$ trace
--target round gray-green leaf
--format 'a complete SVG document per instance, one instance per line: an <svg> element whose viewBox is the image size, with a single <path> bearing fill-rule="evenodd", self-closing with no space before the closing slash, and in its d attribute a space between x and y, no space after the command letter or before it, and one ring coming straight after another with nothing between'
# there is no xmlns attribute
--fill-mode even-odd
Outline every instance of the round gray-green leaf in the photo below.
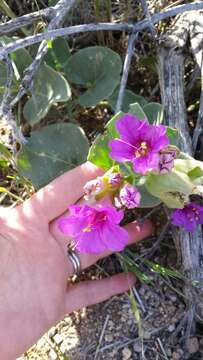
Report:
<svg viewBox="0 0 203 360"><path fill-rule="evenodd" d="M125 90L124 92L124 96L122 105L121 110L126 113L128 113L130 104L137 103L142 107L146 105L147 103L147 102L144 97L141 96L136 94L130 90ZM108 100L109 104L113 110L115 110L119 92L119 88L116 88L114 92L111 95Z"/></svg>
<svg viewBox="0 0 203 360"><path fill-rule="evenodd" d="M23 147L22 152L19 157L19 161L18 161L20 172L26 177L30 179L33 184L37 189L42 187L47 184L52 180L66 171L71 169L86 161L88 152L88 141L82 129L74 124L55 124L44 127L39 130L33 131L31 136ZM22 166L25 163L29 165ZM26 157L26 162L24 160Z"/></svg>
<svg viewBox="0 0 203 360"><path fill-rule="evenodd" d="M71 96L71 90L69 85L66 79L58 72L53 69L47 65L43 64L40 68L36 76L34 87L34 90L32 96L26 103L23 110L24 117L32 124L36 123L45 116L48 112L52 104L59 102L64 102L69 100Z"/></svg>
<svg viewBox="0 0 203 360"><path fill-rule="evenodd" d="M120 75L122 67L121 59L119 55L113 51L104 47L96 46L94 47L89 47L81 50L76 53L69 58L66 68L66 73L70 81L75 84L83 86L87 90L79 97L79 101L82 106L93 106L97 105L100 101L108 98L112 93L118 84L120 80Z"/></svg>

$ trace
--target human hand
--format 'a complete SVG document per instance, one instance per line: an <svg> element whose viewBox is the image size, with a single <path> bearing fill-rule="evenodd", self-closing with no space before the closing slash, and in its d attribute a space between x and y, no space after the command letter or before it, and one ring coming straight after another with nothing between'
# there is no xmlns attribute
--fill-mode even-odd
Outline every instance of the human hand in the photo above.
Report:
<svg viewBox="0 0 203 360"><path fill-rule="evenodd" d="M0 332L0 358L4 360L13 360L29 347L55 323L61 319L66 314L85 306L102 301L114 295L126 291L135 281L133 274L121 274L97 281L85 281L72 286L67 285L67 279L71 276L73 271L71 263L67 256L67 245L70 240L59 231L57 225L57 219L63 215L69 205L75 203L83 194L83 187L85 183L101 174L101 170L90 163L86 163L57 178L18 207L11 209L0 209L0 216ZM128 224L126 228L129 233L129 243L133 243L149 235L152 229L151 223L147 221L142 227L135 223ZM98 259L108 255L110 253L96 254L80 254L82 270L95 263Z"/></svg>

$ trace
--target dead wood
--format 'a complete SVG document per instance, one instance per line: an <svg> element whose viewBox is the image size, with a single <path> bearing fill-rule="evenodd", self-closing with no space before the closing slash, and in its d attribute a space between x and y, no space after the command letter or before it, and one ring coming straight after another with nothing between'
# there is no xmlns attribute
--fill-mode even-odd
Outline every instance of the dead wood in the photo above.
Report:
<svg viewBox="0 0 203 360"><path fill-rule="evenodd" d="M191 13L180 16L176 21L168 32L164 36L158 50L158 65L159 79L161 91L162 102L165 108L165 113L166 123L170 126L178 129L180 136L179 143L180 149L190 155L194 155L192 141L187 123L187 117L185 100L184 95L184 65L189 42L191 25L194 19L195 13L192 18ZM188 300L188 312L186 334L187 336L195 322L195 315L199 320L203 321L203 300L202 295L197 297L197 292L203 289L202 283L203 277L203 243L201 226L193 233L189 233L181 229L174 231L174 238L178 254L181 259L182 269L189 281L185 286L185 293ZM190 286L196 282L197 288Z"/></svg>

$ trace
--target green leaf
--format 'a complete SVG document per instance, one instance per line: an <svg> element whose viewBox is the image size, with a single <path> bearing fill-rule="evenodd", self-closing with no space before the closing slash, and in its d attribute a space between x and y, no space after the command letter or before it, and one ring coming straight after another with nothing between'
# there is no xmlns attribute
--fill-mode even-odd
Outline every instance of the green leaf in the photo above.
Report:
<svg viewBox="0 0 203 360"><path fill-rule="evenodd" d="M199 171L203 172L203 163L201 161L191 158L187 158L189 159L175 159L174 164L175 169L177 169L177 170L185 173L189 175L189 173L193 171L194 169L199 168ZM202 176L202 175L203 174L199 175Z"/></svg>
<svg viewBox="0 0 203 360"><path fill-rule="evenodd" d="M152 56L149 55L149 56L144 57L140 59L140 63L145 66L149 71L150 69L150 72L153 72L157 74L157 68L156 57Z"/></svg>
<svg viewBox="0 0 203 360"><path fill-rule="evenodd" d="M107 132L104 134L102 134L98 136L97 137L93 143L89 151L88 158L88 160L105 170L109 169L114 165L114 161L109 157L109 153L110 149L108 146L108 144L111 138L110 134Z"/></svg>
<svg viewBox="0 0 203 360"><path fill-rule="evenodd" d="M151 102L143 107L143 109L147 117L150 124L158 125L162 123L164 118L164 108L161 104L153 102Z"/></svg>
<svg viewBox="0 0 203 360"><path fill-rule="evenodd" d="M98 46L94 46L83 49L79 51L75 54L70 57L66 69L66 73L70 81L77 85L83 86L87 90L79 97L79 101L82 106L93 106L97 105L100 101L106 99L111 95L115 88L118 84L120 80L120 75L122 67L121 60L120 56L113 51L107 48Z"/></svg>
<svg viewBox="0 0 203 360"><path fill-rule="evenodd" d="M202 162L192 158L187 158L189 159L176 159L174 162L174 167L175 169L184 173L188 175L190 179L193 183L198 185L201 184L202 186L203 182L203 164Z"/></svg>
<svg viewBox="0 0 203 360"><path fill-rule="evenodd" d="M36 188L40 188L48 183L52 180L66 171L69 170L86 161L88 150L88 141L81 128L73 124L61 123L63 124L55 124L44 127L39 130L33 131L27 143L23 145L22 153L20 154L19 159L26 156L31 166L29 169L25 169L22 165L20 161L18 161L19 171L26 177L28 177Z"/></svg>
<svg viewBox="0 0 203 360"><path fill-rule="evenodd" d="M50 66L56 70L62 70L65 72L66 72L66 68L70 54L70 50L67 41L63 38L58 38L53 41L52 42L52 46L47 53L45 57L46 64Z"/></svg>
<svg viewBox="0 0 203 360"><path fill-rule="evenodd" d="M142 107L147 104L147 102L144 97L137 95L130 90L125 90L124 93L124 97L121 110L126 113L128 113L130 104L137 103ZM119 92L119 88L116 88L112 94L108 99L108 102L112 109L115 111Z"/></svg>
<svg viewBox="0 0 203 360"><path fill-rule="evenodd" d="M19 75L22 78L24 74L25 69L31 64L33 60L29 53L26 49L19 49L11 54L11 57L14 62ZM14 71L15 74L18 81L18 77L16 72Z"/></svg>
<svg viewBox="0 0 203 360"><path fill-rule="evenodd" d="M39 70L36 77L34 87L34 91L31 98L26 103L23 110L24 117L32 124L36 123L45 116L48 112L52 104L59 102L63 102L68 101L71 95L71 91L68 83L64 77L59 73L54 70L50 67L46 65L42 65Z"/></svg>
<svg viewBox="0 0 203 360"><path fill-rule="evenodd" d="M145 113L141 107L138 103L135 103L130 105L128 113L136 116L139 119L148 121L147 120L147 118Z"/></svg>
<svg viewBox="0 0 203 360"><path fill-rule="evenodd" d="M196 167L190 171L188 172L188 176L189 176L191 180L197 180L195 179L199 178L203 176L203 169L201 169L201 168L197 166L198 167Z"/></svg>
<svg viewBox="0 0 203 360"><path fill-rule="evenodd" d="M137 187L141 195L141 202L139 206L141 208L151 208L157 206L162 202L161 199L158 198L149 193L144 185L140 186L137 185Z"/></svg>
<svg viewBox="0 0 203 360"><path fill-rule="evenodd" d="M57 38L53 43L53 49L55 56L57 60L60 65L64 70L66 73L67 63L68 65L68 60L70 56L71 55L70 50L68 43L64 38L60 37L61 38Z"/></svg>
<svg viewBox="0 0 203 360"><path fill-rule="evenodd" d="M115 126L118 119L120 119L124 114L125 113L121 112L121 111L116 114L107 122L106 127L108 129L108 133L109 133L111 138L113 139L114 138L119 138L120 136L117 130L116 131L116 126Z"/></svg>
<svg viewBox="0 0 203 360"><path fill-rule="evenodd" d="M167 129L166 133L170 140L170 144L173 145L177 146L178 148L179 144L179 137L178 130L174 129L176 128L167 127Z"/></svg>
<svg viewBox="0 0 203 360"><path fill-rule="evenodd" d="M195 193L195 185L191 182L189 177L185 174L177 170L173 169L173 171L167 174L163 175L158 175L151 173L148 175L145 184L148 191L154 196L159 198L170 208L182 208L188 199L189 195Z"/></svg>
<svg viewBox="0 0 203 360"><path fill-rule="evenodd" d="M9 159L11 158L11 154L9 150L8 149L4 144L0 143L0 157L2 154L5 158Z"/></svg>
<svg viewBox="0 0 203 360"><path fill-rule="evenodd" d="M26 68L32 63L32 58L27 50L22 48L23 49L16 50L16 51L11 53L10 55L11 59L15 64L15 66L13 66L15 75L17 80L20 78L18 77L22 77ZM4 43L5 45L15 40L18 40L19 38L15 36L11 37L6 36L2 36L1 38L0 36L0 41Z"/></svg>
<svg viewBox="0 0 203 360"><path fill-rule="evenodd" d="M6 64L4 62L0 61L0 105L3 98L4 90L5 92L5 87L7 79L7 71Z"/></svg>

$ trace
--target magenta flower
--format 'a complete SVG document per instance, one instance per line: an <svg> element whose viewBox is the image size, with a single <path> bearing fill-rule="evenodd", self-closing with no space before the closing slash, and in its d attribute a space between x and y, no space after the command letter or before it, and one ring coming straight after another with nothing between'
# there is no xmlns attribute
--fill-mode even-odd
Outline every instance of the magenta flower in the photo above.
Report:
<svg viewBox="0 0 203 360"><path fill-rule="evenodd" d="M173 212L171 217L172 221L173 224L182 227L187 231L191 232L195 230L196 225L201 224L203 224L203 207L195 203L192 202L188 204L182 209L177 209Z"/></svg>
<svg viewBox="0 0 203 360"><path fill-rule="evenodd" d="M91 207L87 205L77 206L76 204L69 207L71 215L66 218L61 218L58 222L59 229L65 234L72 237L77 250L83 253L99 253L107 250L116 251L122 251L128 242L128 232L119 225L120 221L122 220L124 215L123 211L118 211L113 207L109 205L107 206L103 206Z"/></svg>
<svg viewBox="0 0 203 360"><path fill-rule="evenodd" d="M127 184L122 188L121 188L119 196L119 199L122 205L124 205L126 208L131 209L139 206L141 200L141 196L137 188L132 185L128 184Z"/></svg>
<svg viewBox="0 0 203 360"><path fill-rule="evenodd" d="M154 170L158 170L159 158L159 151L169 144L169 139L166 135L166 127L161 125L150 125L144 121L137 119L134 115L126 114L120 119L116 122L116 127L120 135L120 139L115 139L110 141L109 145L112 149L110 156L115 160L121 162L129 161L133 163L133 167L135 172L140 173L144 175L149 171Z"/></svg>

